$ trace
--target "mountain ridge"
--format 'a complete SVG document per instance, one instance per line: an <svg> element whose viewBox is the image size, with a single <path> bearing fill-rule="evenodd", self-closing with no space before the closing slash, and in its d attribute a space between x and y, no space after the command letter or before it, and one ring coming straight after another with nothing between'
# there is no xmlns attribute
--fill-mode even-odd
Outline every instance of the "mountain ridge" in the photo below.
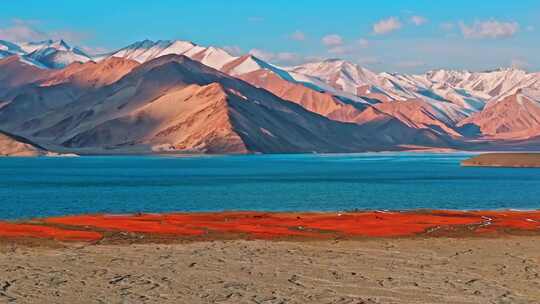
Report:
<svg viewBox="0 0 540 304"><path fill-rule="evenodd" d="M399 150L412 146L436 148L471 149L506 146L519 142L520 150L540 137L540 120L535 109L540 102L540 74L513 68L476 72L438 69L421 74L377 73L341 59L331 59L289 67L284 67L267 62L249 54L234 57L222 48L201 46L192 42L179 40L139 41L107 54L93 57L60 40L21 44L0 41L0 51L13 53L0 61L0 124L0 129L24 136L59 149L82 148L92 142L91 148L103 151L109 149L130 150L120 145L137 145L137 151L191 150L197 153L308 152L355 152L375 150ZM173 96L198 100L203 105L222 110L209 114L215 118L213 132L201 133L206 126L196 130L178 123L175 130L191 130L207 140L214 138L216 144L187 142L173 144L141 136L133 130L144 125L153 125L141 119L140 106L156 112L153 103L167 104L171 113L181 105L168 100ZM298 142L287 140L289 135L278 127L277 121L290 126L292 130L325 128L313 133L296 134ZM214 94L214 98L227 101L220 104L212 104L202 96L201 90ZM193 117L180 116L195 125L202 116L186 108L182 108ZM297 106L282 112L271 110L284 102ZM285 119L288 110L304 118L295 122ZM163 127L168 119L177 119L164 115L159 125ZM331 129L350 137L347 141L339 134L327 133ZM124 116L107 127L102 123ZM54 54L52 64L46 65L49 53ZM71 53L67 62L61 58L65 52ZM504 132L494 132L496 128L509 129ZM138 138L129 141L131 131ZM261 112L260 105L267 105L267 109ZM264 127L266 122L274 121L273 125ZM196 109L200 104L188 102ZM75 132L88 132L78 137ZM112 141L102 140L107 135ZM161 130L161 137L168 132Z"/></svg>

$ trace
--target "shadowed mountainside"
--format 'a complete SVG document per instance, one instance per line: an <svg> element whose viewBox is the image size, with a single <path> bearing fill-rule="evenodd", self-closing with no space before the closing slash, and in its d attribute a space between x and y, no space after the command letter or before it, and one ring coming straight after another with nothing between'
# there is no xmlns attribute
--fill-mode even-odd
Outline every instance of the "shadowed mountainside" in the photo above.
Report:
<svg viewBox="0 0 540 304"><path fill-rule="evenodd" d="M396 144L405 143L410 139L426 145L446 145L448 144L427 130L419 131L403 126L415 135L404 139L399 136L376 136L370 127L336 121L310 111L292 102L280 98L266 90L258 88L180 55L165 55L135 67L117 58L113 64L129 67L127 73L117 81L103 81L105 73L97 73L99 79L89 82L80 80L77 73L61 72L68 76L59 80L62 74L58 73L42 85L26 90L35 90L36 94L21 94L0 110L0 127L44 144L51 144L62 150L71 151L79 150L95 153L183 152L202 153L235 153L258 152L268 153L291 152L357 152L369 150L396 149ZM106 60L96 64L85 63L94 70L103 71L99 67L112 63ZM82 75L92 75L85 69ZM70 71L81 68L69 66Z"/></svg>

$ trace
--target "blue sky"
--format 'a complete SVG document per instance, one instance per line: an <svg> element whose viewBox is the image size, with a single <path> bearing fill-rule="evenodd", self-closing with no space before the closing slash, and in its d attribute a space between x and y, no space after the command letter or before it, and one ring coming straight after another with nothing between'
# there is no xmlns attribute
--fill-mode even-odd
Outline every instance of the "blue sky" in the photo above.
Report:
<svg viewBox="0 0 540 304"><path fill-rule="evenodd" d="M515 1L437 1L433 0L399 1L395 0L359 1L335 0L331 1L275 0L271 1L223 0L208 0L116 1L29 0L25 1L5 1L0 12L0 39L20 41L63 37L69 42L96 51L113 50L142 39L177 39L190 40L203 45L217 45L239 53L252 52L271 61L286 64L293 64L320 58L337 57L347 59L377 71L420 72L435 68L482 70L513 65L531 70L540 70L540 1L527 0Z"/></svg>

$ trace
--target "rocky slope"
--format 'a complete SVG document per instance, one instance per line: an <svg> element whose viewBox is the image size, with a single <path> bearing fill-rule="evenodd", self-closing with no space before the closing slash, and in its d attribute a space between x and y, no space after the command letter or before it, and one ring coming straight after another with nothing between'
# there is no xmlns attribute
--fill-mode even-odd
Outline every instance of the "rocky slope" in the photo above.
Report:
<svg viewBox="0 0 540 304"><path fill-rule="evenodd" d="M458 126L475 131L477 135L489 139L525 139L537 137L540 133L540 96L536 91L520 90L516 93L492 102L482 111L461 121Z"/></svg>
<svg viewBox="0 0 540 304"><path fill-rule="evenodd" d="M117 81L101 87L86 90L72 99L66 97L48 98L46 94L54 94L67 86L76 87L77 79L70 76L61 84L38 88L39 97L24 99L19 96L0 110L0 127L62 150L71 151L121 153L154 152L231 153L262 152L266 153L289 152L351 152L386 149L400 149L394 145L401 140L393 137L376 137L371 130L358 125L334 121L291 102L183 56L175 55L164 55L136 67ZM433 145L440 144L438 138L424 134L420 136L424 142ZM26 108L41 109L30 113L26 112ZM98 65L107 63L103 60Z"/></svg>

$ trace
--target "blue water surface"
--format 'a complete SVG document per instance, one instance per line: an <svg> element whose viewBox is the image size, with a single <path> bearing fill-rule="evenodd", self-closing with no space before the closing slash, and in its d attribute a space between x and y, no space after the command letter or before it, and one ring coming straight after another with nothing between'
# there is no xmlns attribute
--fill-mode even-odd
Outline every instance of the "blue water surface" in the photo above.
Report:
<svg viewBox="0 0 540 304"><path fill-rule="evenodd" d="M375 153L346 155L262 155L175 157L153 156L90 156L71 158L0 158L0 219L17 219L87 213L116 213L194 211L247 210L289 211L293 210L318 211L365 209L384 209L399 210L424 208L435 209L540 209L540 169L482 168L460 167L459 162L471 155L466 154Z"/></svg>

